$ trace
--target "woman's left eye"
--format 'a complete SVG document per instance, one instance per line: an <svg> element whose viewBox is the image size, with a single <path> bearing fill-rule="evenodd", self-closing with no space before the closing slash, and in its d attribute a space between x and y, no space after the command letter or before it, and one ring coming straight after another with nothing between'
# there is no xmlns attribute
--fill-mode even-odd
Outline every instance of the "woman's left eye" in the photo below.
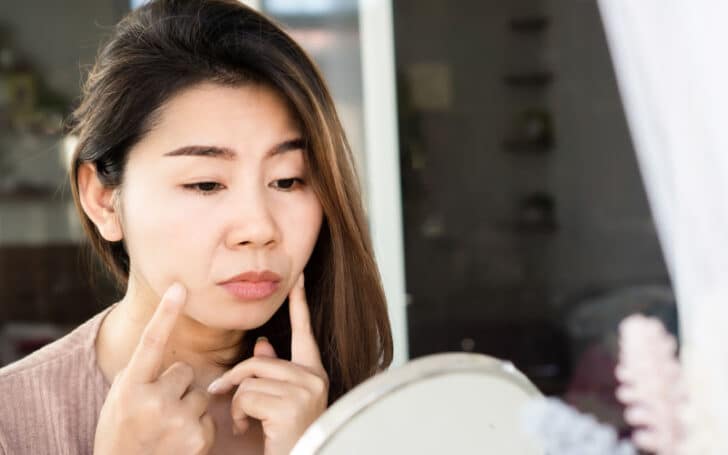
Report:
<svg viewBox="0 0 728 455"><path fill-rule="evenodd" d="M211 182L202 182L187 184L182 185L184 188L198 192L204 195L209 195L214 193L222 189L223 185L219 183L209 181Z"/></svg>
<svg viewBox="0 0 728 455"><path fill-rule="evenodd" d="M278 188L284 191L292 191L295 184L297 183L300 185L304 184L303 179L299 178L288 178L286 179L281 179L274 181L278 183Z"/></svg>

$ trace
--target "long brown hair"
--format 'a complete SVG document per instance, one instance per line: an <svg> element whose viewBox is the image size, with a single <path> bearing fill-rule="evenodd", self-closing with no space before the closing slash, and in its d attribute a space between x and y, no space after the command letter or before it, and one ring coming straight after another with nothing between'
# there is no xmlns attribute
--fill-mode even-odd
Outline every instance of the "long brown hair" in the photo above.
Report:
<svg viewBox="0 0 728 455"><path fill-rule="evenodd" d="M375 261L352 154L325 82L308 56L286 33L264 16L234 0L161 0L151 2L129 14L117 24L111 37L101 48L84 84L79 105L69 118L67 130L78 139L70 170L70 182L77 209L91 246L122 288L128 283L130 261L123 242L107 242L80 206L76 172L83 163L93 163L102 184L109 188L121 186L128 152L152 127L162 105L181 90L205 81L228 85L263 83L278 91L289 104L301 127L306 142L305 157L311 176L311 184L323 208L324 221L312 254L305 268L306 288L313 328L330 381L329 403L378 371L388 368L392 360L392 339L384 291ZM241 359L252 355L252 340L261 335L267 336L281 358L290 358L290 326L287 301L265 325L247 332L241 351Z"/></svg>

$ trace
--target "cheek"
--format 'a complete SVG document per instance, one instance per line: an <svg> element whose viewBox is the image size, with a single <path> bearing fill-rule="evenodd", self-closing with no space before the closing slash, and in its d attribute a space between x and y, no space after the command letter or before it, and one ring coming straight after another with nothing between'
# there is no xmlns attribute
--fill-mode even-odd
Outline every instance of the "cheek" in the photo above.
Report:
<svg viewBox="0 0 728 455"><path fill-rule="evenodd" d="M302 269L314 248L322 224L323 214L321 205L313 195L309 195L305 200L299 202L294 206L290 206L283 212L282 220L279 224L283 234L283 238L286 239L287 249L297 264Z"/></svg>
<svg viewBox="0 0 728 455"><path fill-rule="evenodd" d="M188 285L193 285L199 274L198 268L202 268L209 259L206 254L206 246L200 232L210 232L209 226L203 225L211 219L204 217L192 217L168 200L150 194L146 195L130 194L124 204L124 234L132 265L157 291L162 291L172 280L181 279Z"/></svg>

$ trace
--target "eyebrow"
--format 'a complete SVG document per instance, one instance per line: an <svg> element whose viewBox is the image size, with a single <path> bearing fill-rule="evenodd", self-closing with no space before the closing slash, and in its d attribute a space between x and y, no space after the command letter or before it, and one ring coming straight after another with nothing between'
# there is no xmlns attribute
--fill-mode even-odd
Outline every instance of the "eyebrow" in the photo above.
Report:
<svg viewBox="0 0 728 455"><path fill-rule="evenodd" d="M164 154L164 156L185 156L206 157L217 158L227 160L236 160L237 154L233 149L224 147L201 145L191 145L179 148ZM301 150L306 148L306 144L303 138L295 138L281 143L275 146L265 153L264 158L268 158L273 156L280 155L286 152L297 150Z"/></svg>

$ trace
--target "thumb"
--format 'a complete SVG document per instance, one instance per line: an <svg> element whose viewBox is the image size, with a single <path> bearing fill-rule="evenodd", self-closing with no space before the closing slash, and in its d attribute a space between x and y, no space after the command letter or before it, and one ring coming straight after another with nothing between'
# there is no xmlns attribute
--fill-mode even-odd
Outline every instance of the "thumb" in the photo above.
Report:
<svg viewBox="0 0 728 455"><path fill-rule="evenodd" d="M253 354L254 356L263 357L278 358L274 348L267 338L261 335L256 341L254 348Z"/></svg>

